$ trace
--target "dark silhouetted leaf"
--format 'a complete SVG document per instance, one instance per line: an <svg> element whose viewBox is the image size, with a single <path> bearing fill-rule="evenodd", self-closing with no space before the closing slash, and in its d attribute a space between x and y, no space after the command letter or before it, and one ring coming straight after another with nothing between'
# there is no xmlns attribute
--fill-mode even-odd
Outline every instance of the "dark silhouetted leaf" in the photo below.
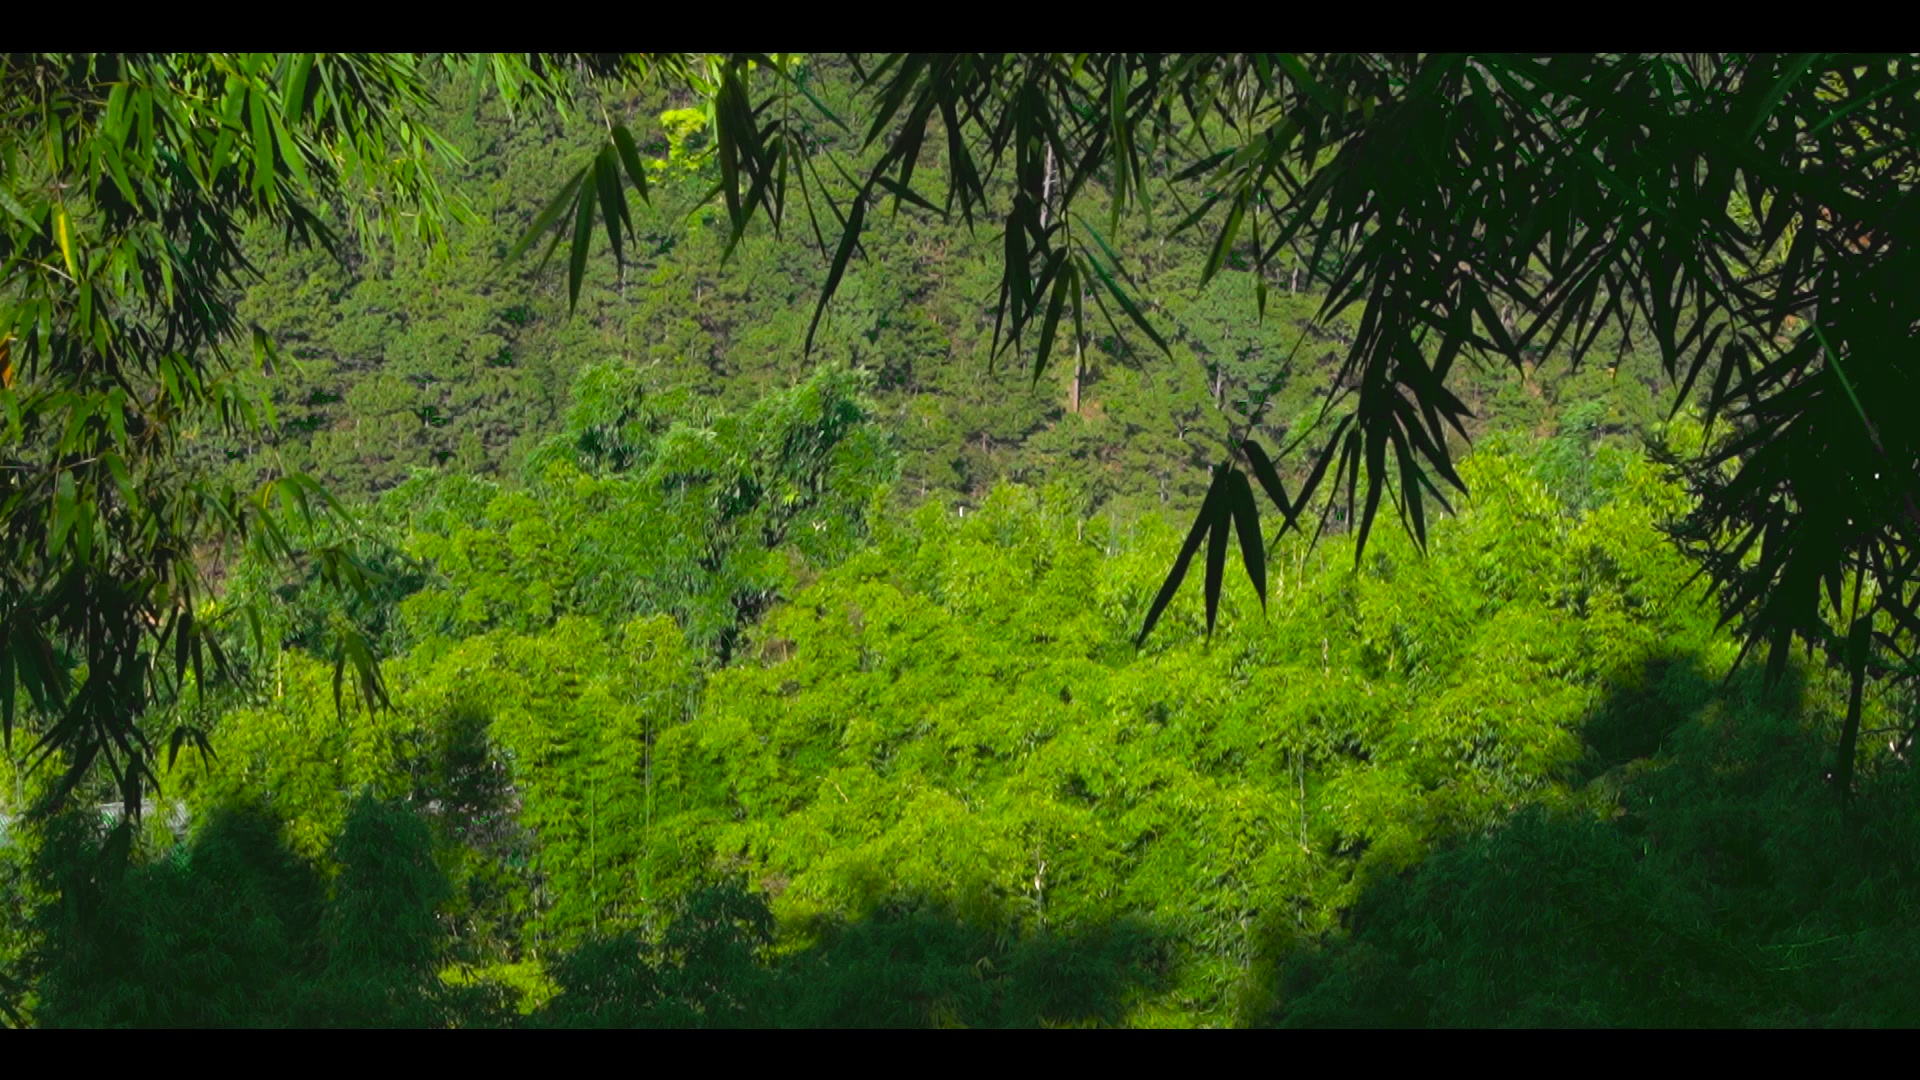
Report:
<svg viewBox="0 0 1920 1080"><path fill-rule="evenodd" d="M1142 645L1178 589L1193 557L1216 518L1215 507L1224 502L1226 485L1224 473L1216 469L1212 483L1172 569L1151 606L1136 641L1136 647Z"/></svg>
<svg viewBox="0 0 1920 1080"><path fill-rule="evenodd" d="M1216 467L1216 485L1220 490L1218 497L1210 496L1207 505L1210 510L1208 550L1204 586L1207 628L1209 639L1215 626L1219 599L1224 580L1224 569L1231 525L1229 519L1232 512L1234 470L1226 463Z"/></svg>
<svg viewBox="0 0 1920 1080"><path fill-rule="evenodd" d="M1054 271L1054 278L1041 329L1041 335L1036 352L1033 380L1037 386L1053 347L1060 318L1069 292L1074 287L1077 280L1075 268L1065 262L1066 250L1062 248L1058 255L1058 264Z"/></svg>
<svg viewBox="0 0 1920 1080"><path fill-rule="evenodd" d="M1094 270L1101 282L1128 316L1164 353L1171 355L1171 351L1165 340L1151 325L1142 312L1097 258L1090 258L1086 261Z"/></svg>
<svg viewBox="0 0 1920 1080"><path fill-rule="evenodd" d="M568 211L574 208L574 201L587 177L587 170L583 168L569 181L555 197L536 217L534 222L507 254L507 261L517 260Z"/></svg>
<svg viewBox="0 0 1920 1080"><path fill-rule="evenodd" d="M609 146L596 156L594 168L596 186L607 236L617 264L624 264L622 226L631 229L627 208L618 175L618 167L614 160L613 148Z"/></svg>
<svg viewBox="0 0 1920 1080"><path fill-rule="evenodd" d="M1255 476L1268 496L1290 525L1293 509L1274 464L1261 446L1249 438L1243 441L1242 446Z"/></svg>
<svg viewBox="0 0 1920 1080"><path fill-rule="evenodd" d="M1229 469L1231 508L1245 567L1255 588L1264 612L1267 599L1264 539L1260 531L1257 507L1251 487L1244 474L1237 470Z"/></svg>
<svg viewBox="0 0 1920 1080"><path fill-rule="evenodd" d="M643 164L639 156L636 144L629 130L624 126L617 125L612 128L611 137L623 167L631 183L643 200L649 199L648 182Z"/></svg>
<svg viewBox="0 0 1920 1080"><path fill-rule="evenodd" d="M594 202L587 192L582 191L577 204L576 220L571 244L568 282L570 311L576 308L579 292L583 279L590 246Z"/></svg>
<svg viewBox="0 0 1920 1080"><path fill-rule="evenodd" d="M815 334L827 304L838 288L854 249L858 242L864 219L868 192L862 191L854 200L847 217L841 240L830 267L826 284L818 301L805 340L804 351L810 353Z"/></svg>

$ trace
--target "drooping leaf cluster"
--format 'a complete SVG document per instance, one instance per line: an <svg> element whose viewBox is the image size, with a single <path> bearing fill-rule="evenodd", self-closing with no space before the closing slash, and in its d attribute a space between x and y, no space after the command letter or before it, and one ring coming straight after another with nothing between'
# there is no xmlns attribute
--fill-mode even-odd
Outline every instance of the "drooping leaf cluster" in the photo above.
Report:
<svg viewBox="0 0 1920 1080"><path fill-rule="evenodd" d="M1897 419L1911 414L1895 360L1911 350L1915 311L1910 288L1920 75L1910 54L892 54L856 62L875 110L863 141L879 150L848 200L820 304L837 289L874 199L1000 222L1004 241L995 341L1038 327L1035 377L1044 369L1070 299L1078 337L1083 297L1108 300L1165 352L1169 345L1128 289L1116 250L1074 204L1104 187L1113 220L1156 195L1193 205L1179 227L1217 222L1203 283L1246 241L1264 311L1270 266L1291 251L1317 270L1332 252L1323 317L1357 305L1363 313L1335 382L1344 411L1314 457L1313 476L1330 475L1363 548L1387 491L1417 539L1440 480L1458 489L1447 429L1463 434L1467 408L1448 381L1463 354L1500 356L1516 366L1567 343L1577 364L1608 326L1652 340L1681 396L1707 386L1709 420L1726 413L1737 430L1694 474L1702 496L1691 532L1729 615L1768 648L1776 678L1794 636L1822 645L1862 681L1876 645L1903 665L1915 620L1906 591L1915 467ZM751 122L740 107L715 111L723 177L736 240L756 209L778 223L787 207L785 163L803 158L807 136L791 125ZM1850 572L1872 582L1869 601L1890 623L1878 636L1864 623L1850 644L1821 639L1820 588L1835 610ZM778 59L737 53L719 63L728 78L717 100L740 101L754 69L792 81ZM914 191L916 166L945 152L944 201ZM1210 496L1195 528L1212 536L1221 511ZM1851 479L1834 486L1826 473L1838 461ZM1741 559L1766 537L1758 564ZM1165 176L1145 163L1171 160Z"/></svg>
<svg viewBox="0 0 1920 1080"><path fill-rule="evenodd" d="M229 658L201 620L206 613L205 559L241 543L263 554L287 552L287 529L337 509L313 483L297 475L273 475L254 490L235 489L196 469L187 448L205 431L243 437L270 418L240 375L242 356L271 365L272 341L235 318L233 292L250 271L240 234L252 222L283 231L289 242L333 242L320 212L331 200L345 200L355 218L436 234L449 209L428 166L434 138L408 115L423 99L419 65L413 58L358 55L11 54L0 61L0 435L8 469L0 526L11 556L0 579L0 695L6 739L14 735L17 686L48 723L38 731L40 749L65 756L69 789L103 762L136 814L157 754L136 721L150 703L178 696L187 679L229 673ZM351 587L361 576L350 560L334 559L337 582ZM181 727L171 750L203 736Z"/></svg>

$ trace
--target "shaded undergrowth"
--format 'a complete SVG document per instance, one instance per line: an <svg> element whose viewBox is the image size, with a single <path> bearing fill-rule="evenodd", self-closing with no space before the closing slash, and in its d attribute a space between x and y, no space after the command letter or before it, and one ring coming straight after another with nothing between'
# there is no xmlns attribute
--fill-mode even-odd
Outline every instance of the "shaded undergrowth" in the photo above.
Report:
<svg viewBox="0 0 1920 1080"><path fill-rule="evenodd" d="M1251 993L1241 1022L1287 1026L1901 1026L1920 1023L1908 976L1920 954L1920 786L1905 763L1885 754L1864 772L1851 821L1843 822L1827 780L1830 733L1806 714L1802 681L1767 692L1745 674L1723 684L1684 655L1652 662L1592 710L1581 766L1587 810L1528 807L1487 832L1450 838L1408 872L1374 882L1327 938L1269 943L1278 960L1271 993ZM850 1027L1111 1025L1137 1018L1136 1006L1177 982L1178 938L1140 920L1069 932L1017 932L964 918L935 900L892 903L860 921L819 923L784 941L763 893L726 883L687 893L646 930L597 937L548 962L540 1007L516 1012L505 988L482 980L456 987L441 978L445 934L434 913L447 892L425 823L405 807L362 800L321 864L299 858L270 814L246 806L222 812L164 858L136 861L71 818L46 824L36 869L49 902L39 910L35 1021L46 1026L215 1026Z"/></svg>
<svg viewBox="0 0 1920 1080"><path fill-rule="evenodd" d="M1863 775L1848 822L1830 785L1830 726L1804 711L1805 683L1793 677L1770 694L1746 671L1722 685L1688 657L1650 663L1639 678L1615 688L1586 728L1585 782L1606 792L1611 816L1528 808L1485 834L1454 837L1408 873L1376 883L1346 915L1344 933L1287 959L1276 1003L1254 1022L1287 1026L1911 1026L1920 1023L1920 1001L1910 993L1910 974L1920 957L1920 788L1911 768L1891 754L1880 755Z"/></svg>
<svg viewBox="0 0 1920 1080"><path fill-rule="evenodd" d="M33 1022L43 1027L721 1027L869 1027L1095 1025L1120 1023L1138 993L1163 987L1172 956L1164 937L1145 924L1124 921L1088 934L1020 933L972 922L934 902L893 904L863 920L812 925L803 947L781 946L765 896L730 882L697 888L670 906L651 930L598 936L548 962L540 1008L516 1010L512 988L496 980L443 978L447 936L434 910L448 895L425 821L406 807L361 799L329 858L317 864L292 851L280 822L256 805L226 808L197 829L194 839L157 858L129 857L130 835L68 814L42 824L32 870L45 900L37 912L38 948L30 958Z"/></svg>

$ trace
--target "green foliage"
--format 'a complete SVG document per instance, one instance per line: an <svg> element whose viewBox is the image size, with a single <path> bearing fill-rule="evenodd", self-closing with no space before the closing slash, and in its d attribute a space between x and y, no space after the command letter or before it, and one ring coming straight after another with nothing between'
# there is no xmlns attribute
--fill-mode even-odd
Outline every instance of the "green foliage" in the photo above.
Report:
<svg viewBox="0 0 1920 1080"><path fill-rule="evenodd" d="M630 933L596 939L565 955L553 969L561 993L535 1017L536 1024L563 1028L706 1027L767 1027L771 976L760 960L770 940L771 917L763 903L739 888L706 888L692 892L673 906L670 919L657 944Z"/></svg>
<svg viewBox="0 0 1920 1080"><path fill-rule="evenodd" d="M726 662L747 625L801 573L816 572L841 560L863 541L869 508L893 472L889 448L871 424L854 375L830 369L739 414L694 419L677 409L671 423L626 373L587 368L568 428L529 463L530 485L516 490L458 478L419 481L390 495L387 514L412 522L411 551L437 568L442 581L404 602L401 614L415 640L432 635L465 636L501 626L531 632L570 612L613 623L655 611L675 614L694 645Z"/></svg>
<svg viewBox="0 0 1920 1080"><path fill-rule="evenodd" d="M1920 945L1909 927L1917 892L1912 770L1889 759L1867 788L1871 813L1858 831L1843 831L1830 800L1819 798L1824 733L1801 722L1792 703L1761 694L1755 678L1717 689L1689 664L1675 664L1652 674L1630 704L1670 730L1671 752L1622 776L1611 819L1529 810L1485 835L1466 837L1404 877L1385 882L1361 900L1350 939L1289 962L1282 1002L1269 1019L1292 1026L1823 1026L1904 1027L1915 1022L1914 1006L1900 975Z"/></svg>
<svg viewBox="0 0 1920 1080"><path fill-rule="evenodd" d="M1134 994L1164 982L1166 952L1151 932L1130 923L1078 937L1042 933L1011 940L928 904L892 906L861 922L827 928L813 944L798 952L772 948L773 918L764 897L732 885L698 887L674 904L658 941L632 934L593 940L561 959L555 969L562 991L532 1018L536 1027L999 1027L1115 1023Z"/></svg>
<svg viewBox="0 0 1920 1080"><path fill-rule="evenodd" d="M130 717L172 695L197 661L233 673L200 629L196 548L216 534L289 555L272 508L307 510L315 491L248 446L262 428L256 387L222 351L247 329L228 292L270 228L345 256L347 274L296 264L280 295L328 369L297 393L296 433L336 473L384 490L416 463L495 469L537 441L575 367L614 352L657 356L683 386L720 374L758 384L819 348L910 389L943 359L995 361L1033 340L1033 383L1072 345L1065 410L975 383L962 410L922 392L898 403L930 431L906 479L981 495L996 477L1033 480L1068 459L1141 479L1088 481L1096 496L1197 496L1191 465L1218 459L1195 424L1209 402L1230 417L1229 456L1265 422L1334 414L1335 431L1306 456L1332 522L1364 545L1385 502L1420 536L1477 405L1508 419L1528 410L1510 386L1482 401L1464 372L1485 355L1517 366L1527 393L1539 362L1650 337L1667 376L1743 427L1689 475L1701 499L1682 533L1778 675L1789 639L1801 635L1865 678L1905 672L1907 505L1884 478L1906 476L1900 366L1913 321L1902 305L1912 180L1912 58L1890 55L974 54L804 58L789 54L396 56L23 54L6 62L6 385L26 466L14 537L53 561L9 587L6 659L81 777L103 753L133 809L152 749ZM481 282L480 266L548 238L568 239L567 309L586 320L521 342L542 309ZM1084 393L1129 352L1122 326L1210 376L1142 395L1124 426L1090 430ZM1339 346L1298 374L1262 329L1224 328L1212 306L1156 299L1184 281L1236 281L1262 319L1272 298L1282 341L1307 329ZM463 251L447 289L435 264L333 242L335 216L415 230ZM802 215L818 242L813 256L770 246L738 273L715 273L754 228L791 229ZM998 238L969 238L951 258L953 228L901 224L899 207L1001 222ZM222 454L269 483L252 496L171 468ZM155 578L59 573L66 551L88 564L97 536ZM369 651L349 634L338 653L372 703L381 693ZM73 694L55 644L85 640L94 654ZM1870 606L1832 636L1848 573ZM1839 454L1856 481L1833 487L1801 469ZM148 680L144 656L171 642L173 680ZM531 105L550 110L561 132L510 124ZM646 294L637 317L626 309L629 255ZM852 326L822 324L831 295L842 295ZM280 326L250 332L263 369ZM458 172L459 196L442 195L434 159ZM694 139L687 104L703 104L711 139ZM615 276L587 273L602 234ZM624 119L663 116L664 145ZM687 214L718 195L725 222ZM1847 775L1860 729L1850 721L1842 740ZM352 560L337 559L342 584L359 584ZM969 298L986 284L993 320Z"/></svg>
<svg viewBox="0 0 1920 1080"><path fill-rule="evenodd" d="M260 807L230 807L207 818L192 842L127 862L127 825L116 826L104 836L71 814L51 820L40 837L35 870L53 901L40 906L36 1024L49 1027L306 1026L436 1026L488 1016L492 1007L485 996L449 990L437 979L437 956L443 945L432 914L447 885L434 864L426 826L404 809L362 798L354 803L331 854L332 877L285 846L277 819Z"/></svg>
<svg viewBox="0 0 1920 1080"><path fill-rule="evenodd" d="M262 792L285 819L295 849L316 857L349 820L350 793L364 788L423 807L451 854L463 948L478 956L512 954L523 923L535 945L551 936L569 942L602 925L614 927L636 917L633 886L645 857L649 745L655 731L684 717L694 689L692 662L678 630L664 618L635 622L622 634L607 634L591 621L568 617L537 637L498 632L412 654L393 665L394 706L340 725L324 697L310 693L326 678L323 666L289 653L285 695L264 707L228 713L214 734L212 761L182 765L184 788L195 803L217 805L237 792Z"/></svg>
<svg viewBox="0 0 1920 1080"><path fill-rule="evenodd" d="M808 351L878 201L1003 222L991 358L1033 334L1037 383L1058 341L1074 340L1076 412L1086 300L1174 355L1114 245L1079 207L1100 191L1116 234L1125 209L1173 203L1184 216L1161 236L1217 222L1198 276L1202 287L1228 266L1254 268L1254 308L1263 315L1275 270L1307 271L1327 283L1319 316L1361 312L1322 402L1341 414L1313 457L1310 488L1328 480L1323 522L1342 495L1363 550L1386 495L1417 538L1444 484L1460 489L1449 432L1464 436L1470 408L1448 381L1462 357L1500 357L1523 373L1565 344L1576 366L1611 331L1649 336L1682 400L1698 385L1710 420L1724 413L1735 427L1688 471L1698 502L1678 532L1699 556L1724 608L1779 678L1796 639L1849 666L1859 700L1869 675L1905 674L1920 616L1914 564L1915 388L1902 361L1915 344L1914 275L1916 58L1901 54L1006 54L849 56L875 114L838 192L811 170L827 122L854 132L805 86L805 66L786 54L727 54L708 63L730 252L757 213L780 229L793 186L810 216L824 198L841 230L805 340ZM595 216L590 192L578 181L560 197L578 204L569 282L576 295ZM619 256L619 185L605 147L599 155L607 236ZM1853 707L1838 744L1842 799L1849 797L1860 723ZM944 208L912 186L923 159L944 159ZM1209 498L1195 532L1211 531L1208 596L1218 575L1218 499ZM1266 401L1235 418L1253 428ZM796 92L814 109L795 115Z"/></svg>
<svg viewBox="0 0 1920 1080"><path fill-rule="evenodd" d="M0 808L0 1007L49 1025L498 1024L513 1010L540 1026L1399 1024L1912 1023L1898 977L1913 954L1911 612L1901 354L1910 337L1911 58L1010 55L826 59L609 55L567 57L15 56L0 62L0 386L13 488L0 524L22 554L0 583L0 697L9 738ZM1723 678L1745 652L1717 633L1692 570L1769 655L1775 690ZM166 737L192 840L138 817ZM570 243L565 291L513 259L548 233ZM817 250L747 241L817 211ZM1659 369L1706 409L1661 428ZM60 768L32 774L10 737L18 716ZM436 252L372 243L373 222L419 227ZM1185 543L1148 509L1201 504ZM300 469L368 502L357 524ZM1823 648L1828 671L1786 662L1795 637ZM1351 531L1360 559L1330 559L1314 541ZM1177 588L1205 545L1198 601ZM1137 334L1175 362L1139 364ZM1371 530L1390 503L1408 534ZM1432 519L1444 480L1460 514ZM251 335L258 372L228 358ZM1237 547L1252 589L1223 572ZM1653 463L1622 443L1655 434Z"/></svg>
<svg viewBox="0 0 1920 1080"><path fill-rule="evenodd" d="M243 543L263 557L288 554L285 517L310 525L315 511L337 510L305 477L277 473L260 486L226 484L196 459L201 435L247 440L270 421L271 409L252 392L237 351L270 368L273 341L234 312L231 291L250 269L240 238L249 225L283 233L287 241L334 243L316 208L340 200L357 223L440 236L450 207L427 164L436 139L414 119L425 98L417 59L356 54L10 54L0 62L0 379L0 452L10 463L1 526L10 554L0 587L0 728L11 743L19 686L38 715L34 730L46 748L65 754L69 790L102 762L136 815L156 755L137 719L178 695L189 673L233 674L205 620L204 553ZM337 583L357 583L352 562L335 561ZM198 736L183 726L172 745Z"/></svg>
<svg viewBox="0 0 1920 1080"><path fill-rule="evenodd" d="M1910 907L1909 771L1897 743L1866 755L1862 827L1846 834L1820 789L1817 750L1844 712L1845 675L1807 672L1796 699L1766 694L1753 678L1716 690L1736 651L1654 524L1684 509L1684 495L1641 456L1623 453L1568 480L1566 448L1513 441L1462 461L1473 499L1435 527L1424 557L1400 534L1381 536L1358 567L1293 537L1274 548L1265 615L1253 591L1229 578L1210 640L1202 597L1177 595L1145 651L1131 644L1178 534L1154 519L1123 529L1082 515L1076 494L1001 487L980 506L878 518L869 549L822 573L754 626L732 663L709 673L683 628L662 614L622 624L570 613L533 626L418 639L387 663L394 708L337 723L324 662L286 651L280 697L219 715L211 761L182 757L176 779L200 823L192 852L224 835L217 807L262 792L279 819L232 880L269 882L326 868L332 886L243 886L221 903L298 906L312 929L261 938L241 960L308 972L301 993L259 974L253 1013L197 984L166 998L159 972L104 970L71 958L104 931L46 920L26 939L63 963L29 969L42 1022L134 1023L142 1008L221 1023L282 1023L299 1014L374 1024L524 1023L557 1027L1289 1024L1905 1023L1890 974L1909 945L1894 921ZM136 859L122 905L165 913L177 880ZM59 979L114 985L83 1018ZM1888 697L1863 710L1868 730L1893 727L1908 705ZM73 874L33 895L113 895ZM240 919L195 892L176 906Z"/></svg>
<svg viewBox="0 0 1920 1080"><path fill-rule="evenodd" d="M1440 836L1494 824L1523 802L1574 805L1581 725L1619 653L1708 637L1711 622L1695 603L1668 603L1686 568L1670 555L1616 564L1618 515L1654 513L1660 485L1643 464L1624 478L1608 505L1616 518L1569 516L1514 459L1472 458L1475 509L1437 528L1430 562L1384 539L1362 572L1343 571L1286 544L1265 623L1251 594L1227 591L1214 643L1202 641L1198 604L1173 603L1174 642L1134 660L1128 643L1171 535L1132 546L1031 495L1005 490L965 518L931 511L776 611L761 635L763 662L718 674L693 722L661 734L654 755L655 844L683 849L658 888L688 888L683 867L746 865L773 897L773 911L801 942L841 920L861 921L915 896L937 897L965 922L1010 933L1090 930L1131 914L1176 936L1183 958L1170 999L1190 1017L1230 1018L1279 935L1311 940L1373 878L1414 866ZM1596 649L1624 627L1636 638ZM1628 613L1594 626L1589 612Z"/></svg>

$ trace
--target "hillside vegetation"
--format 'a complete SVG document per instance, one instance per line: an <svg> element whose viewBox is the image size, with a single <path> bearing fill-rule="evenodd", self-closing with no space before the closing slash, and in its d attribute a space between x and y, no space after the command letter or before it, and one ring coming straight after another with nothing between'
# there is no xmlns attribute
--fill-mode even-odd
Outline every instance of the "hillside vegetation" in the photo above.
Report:
<svg viewBox="0 0 1920 1080"><path fill-rule="evenodd" d="M235 301L278 345L278 364L248 375L278 421L264 442L195 431L182 451L191 466L252 486L292 471L312 473L352 511L296 542L294 560L206 558L217 588L196 613L247 679L235 686L193 676L139 725L158 746L183 722L205 735L205 754L173 740L158 801L136 828L113 828L115 787L95 776L61 814L40 814L65 762L29 769L31 739L15 738L0 765L0 1005L34 1026L1907 1026L1919 1024L1920 784L1910 764L1911 692L1878 684L1861 707L1858 791L1846 815L1829 787L1832 747L1848 707L1848 673L1809 659L1766 687L1668 533L1694 504L1670 466L1708 438L1645 344L1611 337L1576 371L1561 353L1475 367L1455 387L1474 415L1456 451L1467 489L1419 547L1405 530L1379 528L1356 560L1347 509L1269 549L1265 595L1230 571L1213 629L1191 577L1143 645L1136 640L1229 438L1249 431L1282 448L1314 426L1364 311L1318 322L1324 287L1297 252L1269 276L1262 314L1244 261L1200 289L1208 238L1169 232L1186 211L1168 201L1122 218L1111 241L1170 346L1162 357L1129 328L1089 323L1037 379L1017 352L992 355L1000 237L956 219L875 213L811 353L803 346L829 256L757 225L732 253L698 103L663 91L612 103L650 118L651 200L630 202L636 245L596 253L573 311L562 276L504 256L606 128L598 110L512 116L490 88L443 79L430 121L465 157L445 179L470 209L438 250L355 241L338 260L257 227L243 241L260 272ZM852 73L822 60L809 85L862 130ZM373 571L371 590L339 587L336 544ZM344 649L379 682L364 696L342 678Z"/></svg>

